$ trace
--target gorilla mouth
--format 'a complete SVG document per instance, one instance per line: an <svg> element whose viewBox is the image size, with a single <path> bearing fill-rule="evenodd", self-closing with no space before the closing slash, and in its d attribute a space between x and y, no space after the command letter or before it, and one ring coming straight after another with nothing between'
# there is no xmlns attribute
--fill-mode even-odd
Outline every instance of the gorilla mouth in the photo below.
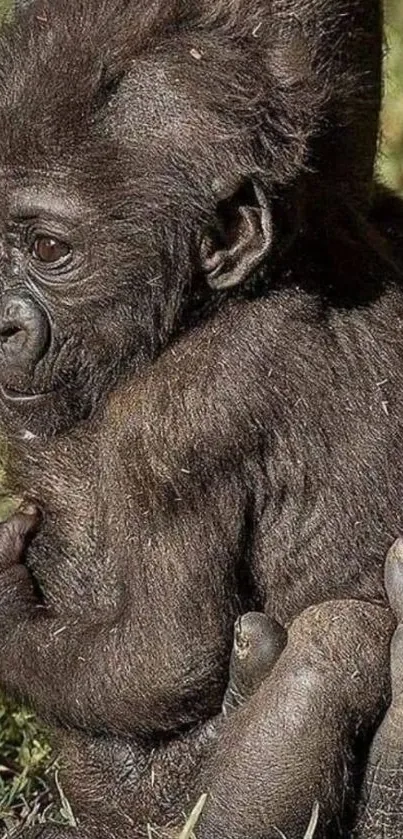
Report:
<svg viewBox="0 0 403 839"><path fill-rule="evenodd" d="M44 391L30 392L18 391L14 389L0 385L0 394L4 401L16 404L31 404L51 395L52 391Z"/></svg>

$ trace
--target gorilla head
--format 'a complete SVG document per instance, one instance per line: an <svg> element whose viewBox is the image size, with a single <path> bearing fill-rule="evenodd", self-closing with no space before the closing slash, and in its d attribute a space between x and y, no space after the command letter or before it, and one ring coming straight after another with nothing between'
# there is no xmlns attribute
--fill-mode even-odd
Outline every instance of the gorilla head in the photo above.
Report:
<svg viewBox="0 0 403 839"><path fill-rule="evenodd" d="M342 163L350 170L349 136L360 119L360 131L369 126L360 110L352 129L350 91L359 83L365 100L365 78L340 77L336 110L328 82L325 55L340 16L341 0L329 12L329 37L315 35L315 4L310 3L310 17L301 28L281 7L257 1L245 3L126 2L119 0L97 3L72 0L33 3L5 28L0 41L0 234L1 238L0 391L6 418L33 434L53 434L89 415L117 380L155 357L174 333L186 326L203 305L214 306L263 267L273 275L289 241L301 228L301 206L306 220L316 213L317 188L324 189L329 167L334 179ZM374 153L366 135L362 161L353 178L339 178L335 197L321 205L321 216L338 204L351 203L364 182L365 191ZM323 156L315 137L326 133L337 110L340 137ZM318 187L306 188L314 168ZM363 30L357 27L357 42L363 39ZM372 106L370 120L376 126Z"/></svg>

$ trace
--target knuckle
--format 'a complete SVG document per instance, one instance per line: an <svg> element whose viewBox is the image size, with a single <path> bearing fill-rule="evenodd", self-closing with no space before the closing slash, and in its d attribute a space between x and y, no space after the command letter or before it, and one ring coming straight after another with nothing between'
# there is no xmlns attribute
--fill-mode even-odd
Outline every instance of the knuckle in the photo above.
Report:
<svg viewBox="0 0 403 839"><path fill-rule="evenodd" d="M24 513L17 512L5 522L0 525L0 559L3 563L8 560L10 562L18 560L23 550L26 539L34 531L35 523L31 516Z"/></svg>

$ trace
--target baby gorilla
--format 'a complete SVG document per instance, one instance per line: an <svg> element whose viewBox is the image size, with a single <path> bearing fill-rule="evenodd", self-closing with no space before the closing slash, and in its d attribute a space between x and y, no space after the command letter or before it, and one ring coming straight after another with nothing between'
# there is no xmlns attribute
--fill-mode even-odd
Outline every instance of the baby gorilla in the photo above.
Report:
<svg viewBox="0 0 403 839"><path fill-rule="evenodd" d="M333 769L343 762L359 723L381 706L387 665L388 615L351 599L322 606L296 619L308 605L354 597L382 603L382 559L393 537L402 531L403 460L399 395L403 386L402 285L399 268L387 260L367 217L378 123L381 28L377 2L358 0L187 0L36 0L0 33L0 422L9 446L9 482L16 495L38 499L44 511L43 524L21 568L7 549L0 558L0 689L30 705L52 727L62 756L63 784L85 837L128 839L147 834L149 824L170 826L188 806L187 796L210 789L212 807L219 791L226 822L202 821L204 835L237 839L250 812L260 813L248 839L257 839L273 825L290 839L307 826L314 797L321 801L321 825L340 815L344 777ZM291 626L290 641L272 672L236 713L228 715L212 750L208 720L217 716L225 690L234 618L252 608ZM210 783L200 769L203 750L218 751L227 734L232 742ZM325 734L319 744L312 718L312 705L325 713ZM219 786L228 769L239 772L236 785ZM351 678L357 669L365 674L361 684Z"/></svg>

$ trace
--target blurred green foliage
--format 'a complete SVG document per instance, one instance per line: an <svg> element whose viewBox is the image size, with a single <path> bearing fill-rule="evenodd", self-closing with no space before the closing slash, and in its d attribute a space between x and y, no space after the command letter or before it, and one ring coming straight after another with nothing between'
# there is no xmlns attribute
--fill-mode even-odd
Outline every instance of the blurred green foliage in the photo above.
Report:
<svg viewBox="0 0 403 839"><path fill-rule="evenodd" d="M74 820L69 806L57 781L57 769L51 758L50 748L47 742L46 735L32 714L25 710L13 707L0 697L0 839L10 839L22 824L27 827L45 821L54 821L73 824Z"/></svg>
<svg viewBox="0 0 403 839"><path fill-rule="evenodd" d="M385 86L384 104L382 120L382 143L379 160L379 169L382 179L403 193L403 0L385 0L386 26Z"/></svg>

